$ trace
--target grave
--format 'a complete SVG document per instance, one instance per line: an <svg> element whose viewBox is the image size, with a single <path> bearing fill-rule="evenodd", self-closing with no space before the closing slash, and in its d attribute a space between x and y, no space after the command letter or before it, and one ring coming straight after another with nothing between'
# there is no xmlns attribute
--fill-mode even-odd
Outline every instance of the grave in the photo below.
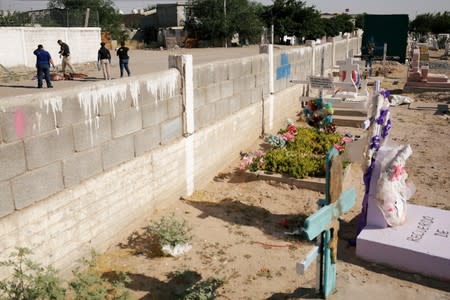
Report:
<svg viewBox="0 0 450 300"><path fill-rule="evenodd" d="M434 74L429 72L429 65L421 65L421 51L417 48L412 49L412 60L409 67L407 81L404 88L404 91L413 91L418 90L435 91L450 90L450 82L447 76L443 74Z"/></svg>
<svg viewBox="0 0 450 300"><path fill-rule="evenodd" d="M450 280L450 212L439 209L410 204L406 203L406 221L401 225L389 227L377 204L378 180L381 175L381 153L385 154L389 152L391 148L384 144L390 127L388 104L386 100L382 101L382 95L376 95L374 99L374 109L369 138L369 145L365 155L367 167L364 177L366 186L366 190L363 202L363 209L361 215L359 232L356 242L356 255L366 260L390 266L396 268L446 280Z"/></svg>
<svg viewBox="0 0 450 300"><path fill-rule="evenodd" d="M349 111L359 112L357 115L366 117L367 113L367 109L369 94L367 86L367 80L362 80L360 76L361 73L360 68L360 64L353 59L353 53L350 51L349 56L346 60L336 62L339 66L339 72L340 76L338 81L333 81L334 89L333 93L324 95L324 101L332 103L336 115L345 115Z"/></svg>
<svg viewBox="0 0 450 300"><path fill-rule="evenodd" d="M321 76L309 76L307 81L301 81L293 80L290 82L299 83L309 83L309 87L313 89L319 89L320 93L320 98L322 98L324 103L331 103L333 110L333 123L337 126L354 127L359 128L361 123L364 121L367 114L367 101L369 93L367 87L367 81L365 80L361 81L361 92L358 92L359 79L357 83L351 76L345 76L342 81L334 81L332 77L328 76L324 76L324 52L322 53L321 70ZM353 58L349 58L345 61L341 62L341 70L347 74L359 74L359 65L354 63L353 62ZM333 91L333 94L324 95L324 90L329 90ZM305 97L307 101L303 102L303 107L306 107L305 103L313 98L309 97ZM334 92L337 88L339 89L337 93Z"/></svg>

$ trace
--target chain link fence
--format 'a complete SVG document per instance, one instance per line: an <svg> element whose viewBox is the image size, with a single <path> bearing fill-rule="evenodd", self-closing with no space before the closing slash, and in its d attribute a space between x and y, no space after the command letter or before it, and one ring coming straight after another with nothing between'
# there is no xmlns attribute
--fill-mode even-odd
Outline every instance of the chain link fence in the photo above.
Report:
<svg viewBox="0 0 450 300"><path fill-rule="evenodd" d="M39 27L37 26L46 27L99 27L99 16L98 11L86 9L82 10L72 9L48 9L44 10L40 10L20 13L16 12L12 13L6 13L0 14L0 26L17 27L23 27L30 26Z"/></svg>

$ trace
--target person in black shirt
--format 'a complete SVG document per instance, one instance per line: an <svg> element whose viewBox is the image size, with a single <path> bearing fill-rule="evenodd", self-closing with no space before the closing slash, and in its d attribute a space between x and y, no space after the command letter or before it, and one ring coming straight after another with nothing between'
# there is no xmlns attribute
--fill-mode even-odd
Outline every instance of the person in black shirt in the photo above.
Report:
<svg viewBox="0 0 450 300"><path fill-rule="evenodd" d="M102 72L103 70L103 75L105 80L111 80L109 63L110 65L111 61L111 56L109 50L105 47L105 43L101 41L101 46L99 50L98 51L98 63L101 64Z"/></svg>
<svg viewBox="0 0 450 300"><path fill-rule="evenodd" d="M122 41L121 43L121 47L116 51L118 58L119 56L120 73L120 77L123 77L123 73L124 69L125 69L128 75L129 76L130 76L130 72L128 64L129 62L129 56L128 54L129 48L125 47L125 42Z"/></svg>
<svg viewBox="0 0 450 300"><path fill-rule="evenodd" d="M33 52L37 59L36 61L36 65L38 82L38 88L42 88L43 86L43 79L44 77L47 85L47 88L53 88L51 81L50 74L50 63L54 68L55 66L51 57L49 53L45 49L44 51L43 45L40 44L34 52Z"/></svg>
<svg viewBox="0 0 450 300"><path fill-rule="evenodd" d="M64 75L65 73L66 66L67 66L71 69L72 73L75 73L75 69L71 63L70 62L70 53L69 46L65 43L60 40L59 40L56 42L60 45L60 49L59 53L62 57L62 71Z"/></svg>

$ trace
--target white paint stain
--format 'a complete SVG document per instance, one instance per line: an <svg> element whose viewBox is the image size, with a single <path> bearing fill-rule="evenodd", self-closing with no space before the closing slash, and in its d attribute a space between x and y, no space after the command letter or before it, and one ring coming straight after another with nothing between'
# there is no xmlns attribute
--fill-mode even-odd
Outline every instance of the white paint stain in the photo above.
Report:
<svg viewBox="0 0 450 300"><path fill-rule="evenodd" d="M136 111L139 111L139 101L140 89L140 85L138 81L133 81L128 84L130 92L132 99L133 107L135 107Z"/></svg>
<svg viewBox="0 0 450 300"><path fill-rule="evenodd" d="M173 97L175 95L177 84L179 73L177 70L173 69L168 71L161 74L162 75L155 79L149 80L148 79L146 83L147 91L151 93L155 98L157 102L162 99Z"/></svg>
<svg viewBox="0 0 450 300"><path fill-rule="evenodd" d="M40 108L43 109L45 105L46 113L49 114L51 110L52 114L53 113L54 122L54 126L56 130L57 134L59 134L59 129L57 125L57 121L56 112L62 112L62 97L59 96L48 98L40 101ZM38 126L40 132L40 126L41 116L39 116L38 121Z"/></svg>
<svg viewBox="0 0 450 300"><path fill-rule="evenodd" d="M192 55L183 55L184 69L185 73L184 84L184 92L185 96L184 100L185 110L185 117L186 121L185 128L185 134L193 134L195 129L195 125L194 123L195 119L194 112L194 98L193 75L193 59Z"/></svg>
<svg viewBox="0 0 450 300"><path fill-rule="evenodd" d="M85 124L87 124L89 128L90 134L91 145L95 144L94 143L93 134L93 122L95 122L95 126L98 130L99 126L100 105L109 105L112 114L115 119L115 106L118 101L122 101L126 100L127 85L124 83L122 84L117 84L109 86L98 87L94 87L90 89L83 91L78 94L78 99L80 106L84 113L86 119Z"/></svg>

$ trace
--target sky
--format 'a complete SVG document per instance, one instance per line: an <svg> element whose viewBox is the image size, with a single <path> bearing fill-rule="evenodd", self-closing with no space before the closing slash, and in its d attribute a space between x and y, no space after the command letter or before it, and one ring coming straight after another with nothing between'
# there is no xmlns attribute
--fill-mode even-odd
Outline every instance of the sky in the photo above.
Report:
<svg viewBox="0 0 450 300"><path fill-rule="evenodd" d="M339 13L344 12L347 8L351 14L367 13L372 14L408 14L411 20L418 14L443 12L444 11L450 11L450 0L303 0L307 6L314 6L323 13ZM15 10L20 11L46 9L48 1L38 0L0 0L0 10ZM113 0L117 8L124 13L130 13L133 8L144 8L157 3L174 3L176 0ZM253 0L266 5L272 4L272 0Z"/></svg>

